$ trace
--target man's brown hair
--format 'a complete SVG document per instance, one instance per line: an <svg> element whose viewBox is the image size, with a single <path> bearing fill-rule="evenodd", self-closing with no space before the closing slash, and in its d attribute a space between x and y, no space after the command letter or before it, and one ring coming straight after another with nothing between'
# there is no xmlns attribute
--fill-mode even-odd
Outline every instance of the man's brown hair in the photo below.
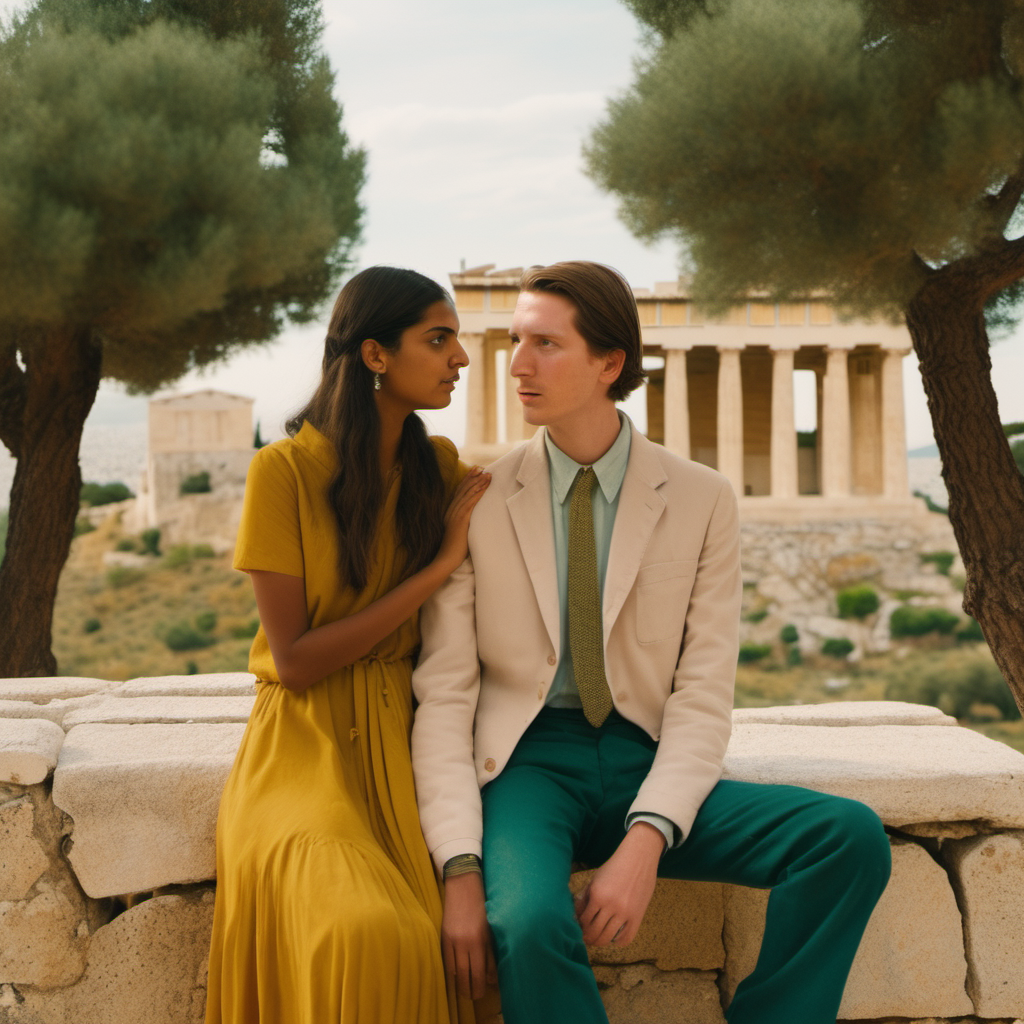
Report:
<svg viewBox="0 0 1024 1024"><path fill-rule="evenodd" d="M576 329L596 355L619 349L625 352L625 361L618 378L609 386L608 395L615 401L622 401L644 381L641 332L635 299L628 283L619 272L606 265L585 261L565 261L546 266L530 267L522 276L519 289L526 292L548 292L562 295L575 306L574 320Z"/></svg>

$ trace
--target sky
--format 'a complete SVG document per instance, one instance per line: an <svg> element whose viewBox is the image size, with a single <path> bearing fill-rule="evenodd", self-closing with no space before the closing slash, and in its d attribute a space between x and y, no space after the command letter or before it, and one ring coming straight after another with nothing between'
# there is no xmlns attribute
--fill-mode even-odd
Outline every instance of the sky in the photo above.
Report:
<svg viewBox="0 0 1024 1024"><path fill-rule="evenodd" d="M369 178L362 197L366 210L363 242L356 253L358 268L383 263L411 266L449 286L448 273L488 262L504 268L576 258L597 260L615 265L636 288L677 277L677 250L669 241L648 248L635 240L617 218L615 198L600 192L582 172L581 145L613 96L630 84L640 39L635 20L618 0L519 0L514 4L464 0L325 0L325 48L336 74L336 94L344 109L343 123L353 141L367 149ZM281 437L285 418L302 405L317 380L327 312L318 324L288 330L272 344L240 354L226 364L184 377L170 391L212 387L252 397L265 439ZM993 348L993 373L1003 421L1024 419L1024 331ZM104 383L89 422L92 426L144 421L146 399L128 397L115 386ZM908 444L911 448L931 443L932 432L914 356L905 361ZM430 427L460 442L464 436L464 386L448 410L429 414ZM799 428L814 426L810 402L797 392ZM0 13L19 5L15 0L0 0Z"/></svg>

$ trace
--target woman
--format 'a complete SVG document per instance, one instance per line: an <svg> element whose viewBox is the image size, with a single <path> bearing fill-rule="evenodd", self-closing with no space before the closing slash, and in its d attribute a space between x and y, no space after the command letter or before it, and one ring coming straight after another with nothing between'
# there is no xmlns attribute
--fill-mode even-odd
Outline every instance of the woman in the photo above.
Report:
<svg viewBox="0 0 1024 1024"><path fill-rule="evenodd" d="M418 642L417 609L466 556L469 514L490 480L478 469L460 471L454 446L444 438L429 438L414 410L446 407L467 357L457 338L459 322L446 291L414 271L376 266L358 274L340 291L329 326L320 384L308 405L288 425L289 438L260 450L250 467L234 565L252 578L261 624L250 654L250 669L259 681L257 700L223 795L217 834L217 887L206 1016L207 1024L442 1024L473 1019L470 1004L448 999L439 946L441 899L417 818L408 742L411 722L410 666Z"/></svg>

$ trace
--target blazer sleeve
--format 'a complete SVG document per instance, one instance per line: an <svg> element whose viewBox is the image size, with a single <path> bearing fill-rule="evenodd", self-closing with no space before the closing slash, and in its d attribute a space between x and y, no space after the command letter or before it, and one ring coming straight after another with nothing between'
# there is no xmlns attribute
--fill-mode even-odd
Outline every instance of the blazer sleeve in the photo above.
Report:
<svg viewBox="0 0 1024 1024"><path fill-rule="evenodd" d="M685 838L703 801L720 778L722 764L731 733L732 711L739 642L739 623L742 588L737 500L730 484L724 479L708 524L686 614L681 651L673 677L672 691L666 702L658 750L650 770L628 813L660 813L674 822Z"/></svg>
<svg viewBox="0 0 1024 1024"><path fill-rule="evenodd" d="M412 758L422 830L429 850L439 871L450 857L465 853L482 854L482 808L475 766L473 729L480 683L480 669L477 651L475 616L475 579L471 557L462 564L420 609L421 650L412 681L418 705L412 732Z"/></svg>

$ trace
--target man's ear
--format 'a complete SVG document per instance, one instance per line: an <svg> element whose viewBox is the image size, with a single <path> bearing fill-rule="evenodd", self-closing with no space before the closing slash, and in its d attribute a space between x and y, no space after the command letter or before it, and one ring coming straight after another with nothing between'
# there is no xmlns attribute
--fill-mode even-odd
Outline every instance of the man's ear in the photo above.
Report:
<svg viewBox="0 0 1024 1024"><path fill-rule="evenodd" d="M360 352L364 364L371 372L378 373L386 372L387 366L384 357L384 348L375 339L367 339L362 342Z"/></svg>
<svg viewBox="0 0 1024 1024"><path fill-rule="evenodd" d="M611 385L617 380L624 366L626 355L625 350L616 348L603 353L604 366L599 377L600 383Z"/></svg>

